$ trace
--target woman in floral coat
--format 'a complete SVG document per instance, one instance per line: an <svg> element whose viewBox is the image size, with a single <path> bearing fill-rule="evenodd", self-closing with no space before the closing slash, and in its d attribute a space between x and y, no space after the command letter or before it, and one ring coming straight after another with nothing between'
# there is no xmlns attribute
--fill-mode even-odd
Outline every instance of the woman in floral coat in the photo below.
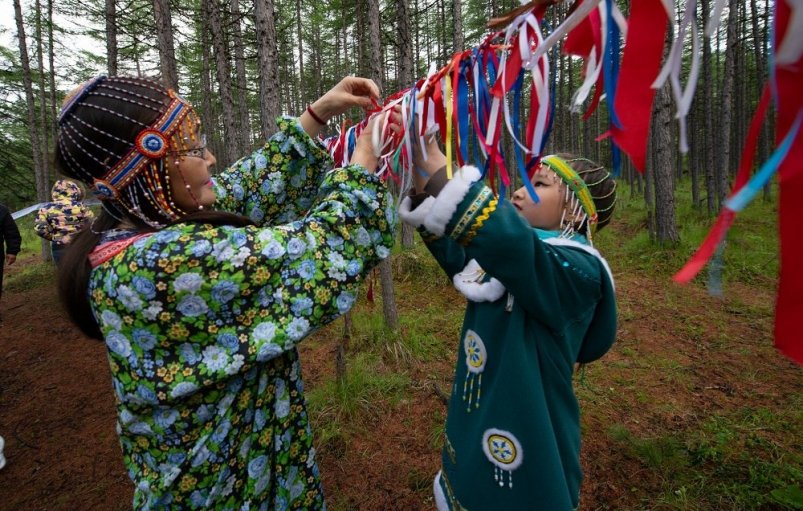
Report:
<svg viewBox="0 0 803 511"><path fill-rule="evenodd" d="M199 121L186 101L154 82L137 78L101 77L84 84L66 103L60 116L58 159L64 173L87 182L103 200L105 212L73 245L64 260L60 291L73 319L86 333L106 340L118 411L118 431L126 466L135 485L134 509L325 509L306 410L296 345L308 334L351 309L361 277L391 251L395 219L385 189L373 172L376 162L369 136L360 138L350 166L337 169L315 138L324 120L353 106L367 106L378 94L372 81L348 77L316 102L298 119L280 119L279 130L264 146L230 166L213 183L208 170L216 161L205 145Z"/></svg>

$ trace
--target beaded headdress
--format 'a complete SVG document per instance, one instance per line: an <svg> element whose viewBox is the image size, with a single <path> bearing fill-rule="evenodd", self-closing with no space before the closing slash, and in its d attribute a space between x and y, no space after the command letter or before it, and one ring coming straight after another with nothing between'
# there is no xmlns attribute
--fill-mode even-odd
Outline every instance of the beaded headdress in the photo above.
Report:
<svg viewBox="0 0 803 511"><path fill-rule="evenodd" d="M616 199L608 206L603 209L598 209L595 201L607 198L615 193L616 185L615 180L611 190L603 196L595 197L591 194L591 189L611 177L610 172L606 172L604 176L594 183L586 183L582 175L603 169L585 158L575 158L566 160L556 155L549 155L542 158L541 162L549 167L566 185L566 202L568 207L564 208L561 220L561 236L569 236L575 232L576 226L586 225L586 236L591 242L599 221L599 213L609 212L613 207ZM592 165L592 168L577 171L568 164L576 161L585 161ZM571 214L567 222L566 216L568 210Z"/></svg>
<svg viewBox="0 0 803 511"><path fill-rule="evenodd" d="M88 184L96 196L103 201L121 207L153 227L159 227L186 214L173 201L164 159L168 153L186 154L188 140L195 139L200 122L191 105L172 90L163 89L154 82L114 77L98 76L82 84L66 101L58 117L59 131L59 151L68 170ZM133 140L124 140L119 133L111 133L75 114L81 106L101 111L139 130ZM96 101L87 101L92 96L134 104L153 113L157 117L151 123L144 123L112 108L108 108ZM91 172L79 164L69 147L81 152L81 158L89 157L94 162L96 172ZM124 153L114 152L104 145L104 141L129 147ZM156 94L141 94L134 91L134 85L148 89ZM148 212L143 211L142 201L149 203Z"/></svg>

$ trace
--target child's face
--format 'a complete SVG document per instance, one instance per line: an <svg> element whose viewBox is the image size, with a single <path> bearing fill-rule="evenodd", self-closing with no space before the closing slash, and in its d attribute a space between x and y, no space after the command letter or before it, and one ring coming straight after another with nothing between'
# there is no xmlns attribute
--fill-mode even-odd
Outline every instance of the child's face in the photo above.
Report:
<svg viewBox="0 0 803 511"><path fill-rule="evenodd" d="M511 202L530 225L534 227L546 230L557 230L561 228L561 220L565 205L565 184L547 165L541 164L531 180L540 201L535 203L524 186L514 192Z"/></svg>

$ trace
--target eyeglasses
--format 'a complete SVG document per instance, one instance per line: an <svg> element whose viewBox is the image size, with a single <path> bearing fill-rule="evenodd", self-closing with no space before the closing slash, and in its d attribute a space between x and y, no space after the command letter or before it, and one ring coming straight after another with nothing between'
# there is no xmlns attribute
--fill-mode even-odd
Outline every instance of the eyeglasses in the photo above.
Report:
<svg viewBox="0 0 803 511"><path fill-rule="evenodd" d="M198 140L200 143L200 145L189 149L181 150L171 151L171 154L179 156L186 156L198 158L204 158L206 153L207 147L207 142L206 135L204 134L199 136Z"/></svg>

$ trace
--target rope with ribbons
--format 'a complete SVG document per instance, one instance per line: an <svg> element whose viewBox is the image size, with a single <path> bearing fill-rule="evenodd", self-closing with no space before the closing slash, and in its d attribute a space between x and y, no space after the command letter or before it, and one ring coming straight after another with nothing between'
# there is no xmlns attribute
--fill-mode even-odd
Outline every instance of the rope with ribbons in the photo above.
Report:
<svg viewBox="0 0 803 511"><path fill-rule="evenodd" d="M687 119L700 69L695 0L686 0L666 61L662 64L666 31L675 16L673 0L642 0L631 2L627 19L612 0L576 0L559 26L545 33L545 11L561 0L533 0L488 24L494 31L476 47L454 54L442 69L431 69L426 78L390 98L369 115L376 115L401 103L404 120L400 133L389 130L386 123L375 127L374 140L381 159L379 174L394 179L405 193L413 176L412 146L417 136L422 147L424 137L438 130L445 146L449 178L457 166L472 158L498 196L503 199L511 181L502 146L503 134L512 141L518 171L533 200L539 200L529 181L546 145L554 116L555 74L550 66L549 55L563 39L563 52L584 59L584 80L572 97L572 110L577 111L592 97L582 119L587 120L605 97L609 120L608 130L596 140L611 138L614 175L620 166L620 150L627 154L638 171L644 173L653 100L657 89L669 81L679 126L679 151L688 152ZM770 81L756 109L732 191L720 215L700 249L674 278L678 282L689 282L717 251L736 215L776 173L780 175L781 268L775 326L776 346L793 359L803 364L803 343L796 342L796 318L803 314L803 301L798 298L796 288L803 279L803 240L796 228L803 211L803 173L798 162L803 161L803 137L799 131L803 118L803 37L803 0L777 0L773 18L773 53L770 62ZM760 126L772 98L776 108L777 149L752 178L753 157ZM347 164L358 135L368 122L367 118L353 127L344 126L328 146L337 164ZM716 32L726 0L715 0L704 32L709 37ZM692 61L683 85L683 48L691 37Z"/></svg>

